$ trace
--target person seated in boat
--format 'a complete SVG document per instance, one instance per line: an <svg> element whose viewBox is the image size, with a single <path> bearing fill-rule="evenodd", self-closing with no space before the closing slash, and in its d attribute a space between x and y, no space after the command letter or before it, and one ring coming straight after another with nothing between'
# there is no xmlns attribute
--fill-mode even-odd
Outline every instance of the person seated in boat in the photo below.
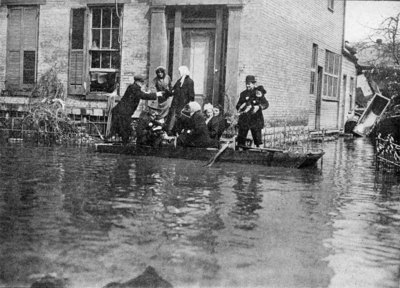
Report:
<svg viewBox="0 0 400 288"><path fill-rule="evenodd" d="M213 115L213 110L214 108L212 104L210 103L206 103L203 108L203 111L206 123L208 126L209 121L212 119Z"/></svg>
<svg viewBox="0 0 400 288"><path fill-rule="evenodd" d="M204 116L201 110L201 106L195 101L190 101L184 108L181 112L181 117L179 118L178 127L182 128L179 135L177 139L177 145L181 146L190 147L218 147L218 141L210 138Z"/></svg>
<svg viewBox="0 0 400 288"><path fill-rule="evenodd" d="M228 121L224 118L222 106L220 105L215 105L213 108L212 116L210 120L207 122L207 126L209 133L211 139L214 139L219 140L223 133L228 127L229 126Z"/></svg>
<svg viewBox="0 0 400 288"><path fill-rule="evenodd" d="M156 106L152 105L148 105L140 114L136 129L136 143L140 145L145 145L155 147L160 147L164 138L164 133L163 126L164 122L160 118L160 114L161 110Z"/></svg>

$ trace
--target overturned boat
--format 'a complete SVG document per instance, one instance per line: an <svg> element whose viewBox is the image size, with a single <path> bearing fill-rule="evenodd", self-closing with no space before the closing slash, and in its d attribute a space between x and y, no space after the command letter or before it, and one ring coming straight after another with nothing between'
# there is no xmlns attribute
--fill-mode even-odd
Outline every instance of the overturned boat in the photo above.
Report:
<svg viewBox="0 0 400 288"><path fill-rule="evenodd" d="M384 114L388 107L390 103L390 99L386 97L379 94L375 94L367 107L362 114L352 132L358 136L369 136L375 126L379 121Z"/></svg>
<svg viewBox="0 0 400 288"><path fill-rule="evenodd" d="M224 162L271 166L298 168L303 168L316 166L317 162L321 159L324 154L323 150L302 151L286 150L270 148L251 148L240 151L232 148L228 148L222 152L217 161ZM125 145L114 143L101 143L96 145L96 151L100 153L104 153L125 154L137 156L151 156L167 158L175 158L193 160L208 161L215 156L218 151L216 148L206 148L184 147L171 145L167 145L159 147L146 146L133 143Z"/></svg>

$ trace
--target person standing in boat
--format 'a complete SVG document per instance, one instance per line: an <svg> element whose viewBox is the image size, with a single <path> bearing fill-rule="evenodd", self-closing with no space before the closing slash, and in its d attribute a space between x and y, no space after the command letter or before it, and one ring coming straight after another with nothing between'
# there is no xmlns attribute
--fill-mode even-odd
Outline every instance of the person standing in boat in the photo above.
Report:
<svg viewBox="0 0 400 288"><path fill-rule="evenodd" d="M165 99L162 92L151 93L143 92L142 90L145 85L145 80L144 76L140 75L134 75L134 83L128 86L123 96L119 102L112 110L112 117L110 135L108 135L108 139L115 135L119 135L121 137L124 144L127 144L132 133L131 120L132 116L136 110L141 99L146 100L155 100L158 98Z"/></svg>
<svg viewBox="0 0 400 288"><path fill-rule="evenodd" d="M177 80L173 87L172 92L173 97L170 109L168 114L167 121L167 132L169 135L173 135L177 132L175 128L175 123L176 125L177 119L181 116L181 112L184 106L195 99L194 84L193 80L190 78L190 74L189 69L185 66L179 66L179 72L181 77Z"/></svg>
<svg viewBox="0 0 400 288"><path fill-rule="evenodd" d="M262 111L268 108L269 104L265 97L266 91L263 86L256 87L256 81L255 76L251 75L247 75L245 80L246 86L246 90L242 91L239 98L236 108L239 112L238 127L239 128L238 135L238 146L245 146L248 132L250 130L252 135L255 146L258 147L262 144L262 130L264 126L264 119Z"/></svg>
<svg viewBox="0 0 400 288"><path fill-rule="evenodd" d="M182 124L178 123L179 127L183 127L177 139L177 144L181 146L190 147L218 147L218 141L210 138L203 114L201 110L201 106L197 102L191 101L186 105L182 111L182 114L178 121L179 122L185 122Z"/></svg>
<svg viewBox="0 0 400 288"><path fill-rule="evenodd" d="M152 101L148 104L153 107L157 107L159 110L158 117L160 120L165 118L168 114L171 104L172 98L168 98L171 96L172 92L171 78L166 72L166 68L162 66L158 66L155 70L156 77L152 80L152 87L158 92L160 91L164 93L164 96L166 101L162 102L163 98L156 101Z"/></svg>

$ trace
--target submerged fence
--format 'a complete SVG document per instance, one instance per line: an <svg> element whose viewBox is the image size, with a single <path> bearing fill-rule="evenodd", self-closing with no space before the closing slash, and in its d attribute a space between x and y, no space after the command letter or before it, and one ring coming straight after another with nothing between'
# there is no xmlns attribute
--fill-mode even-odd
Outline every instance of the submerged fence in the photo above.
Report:
<svg viewBox="0 0 400 288"><path fill-rule="evenodd" d="M12 141L28 140L40 142L52 142L57 135L57 133L52 131L44 124L43 129L30 129L24 124L24 120L27 113L17 111L7 115L6 113L0 114L0 136L8 139ZM103 138L106 132L107 117L103 116L84 116L71 114L69 117L73 126L77 132L73 133L65 133L64 138L69 140L83 143L95 138Z"/></svg>
<svg viewBox="0 0 400 288"><path fill-rule="evenodd" d="M389 172L400 173L400 145L394 143L394 138L390 135L382 139L380 134L376 138L375 154L376 160L376 169L385 172Z"/></svg>

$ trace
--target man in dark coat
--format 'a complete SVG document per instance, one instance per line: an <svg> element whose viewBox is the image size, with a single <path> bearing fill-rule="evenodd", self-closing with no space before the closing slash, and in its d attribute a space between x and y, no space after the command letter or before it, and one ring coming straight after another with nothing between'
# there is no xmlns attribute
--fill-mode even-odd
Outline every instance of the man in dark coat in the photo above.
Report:
<svg viewBox="0 0 400 288"><path fill-rule="evenodd" d="M179 122L185 121L183 124L178 123L178 126L183 128L180 134L177 139L177 144L181 146L196 147L218 147L218 141L210 138L204 116L198 103L193 101L188 103L183 110L182 114L185 115L180 118Z"/></svg>
<svg viewBox="0 0 400 288"><path fill-rule="evenodd" d="M144 85L145 78L139 74L134 77L134 83L128 86L122 98L116 106L112 110L112 118L111 129L109 137L111 137L117 133L121 137L124 144L127 144L132 133L131 122L131 118L136 110L141 99L146 100L155 100L159 97L162 97L162 92L150 93L146 93L141 90Z"/></svg>
<svg viewBox="0 0 400 288"><path fill-rule="evenodd" d="M262 143L262 130L264 126L264 119L262 111L263 110L268 108L269 104L265 97L266 91L263 86L256 87L256 81L254 75L247 75L246 78L246 89L240 95L239 100L236 107L240 115L238 121L238 146L245 146L246 142L247 135L249 130L251 131L254 143L258 148Z"/></svg>
<svg viewBox="0 0 400 288"><path fill-rule="evenodd" d="M177 120L180 116L181 111L185 106L187 104L195 99L194 84L193 80L189 76L189 69L185 66L180 66L179 71L181 76L174 85L172 91L173 98L170 109L167 119L167 131L169 135L173 134L178 131L174 131L174 127Z"/></svg>

